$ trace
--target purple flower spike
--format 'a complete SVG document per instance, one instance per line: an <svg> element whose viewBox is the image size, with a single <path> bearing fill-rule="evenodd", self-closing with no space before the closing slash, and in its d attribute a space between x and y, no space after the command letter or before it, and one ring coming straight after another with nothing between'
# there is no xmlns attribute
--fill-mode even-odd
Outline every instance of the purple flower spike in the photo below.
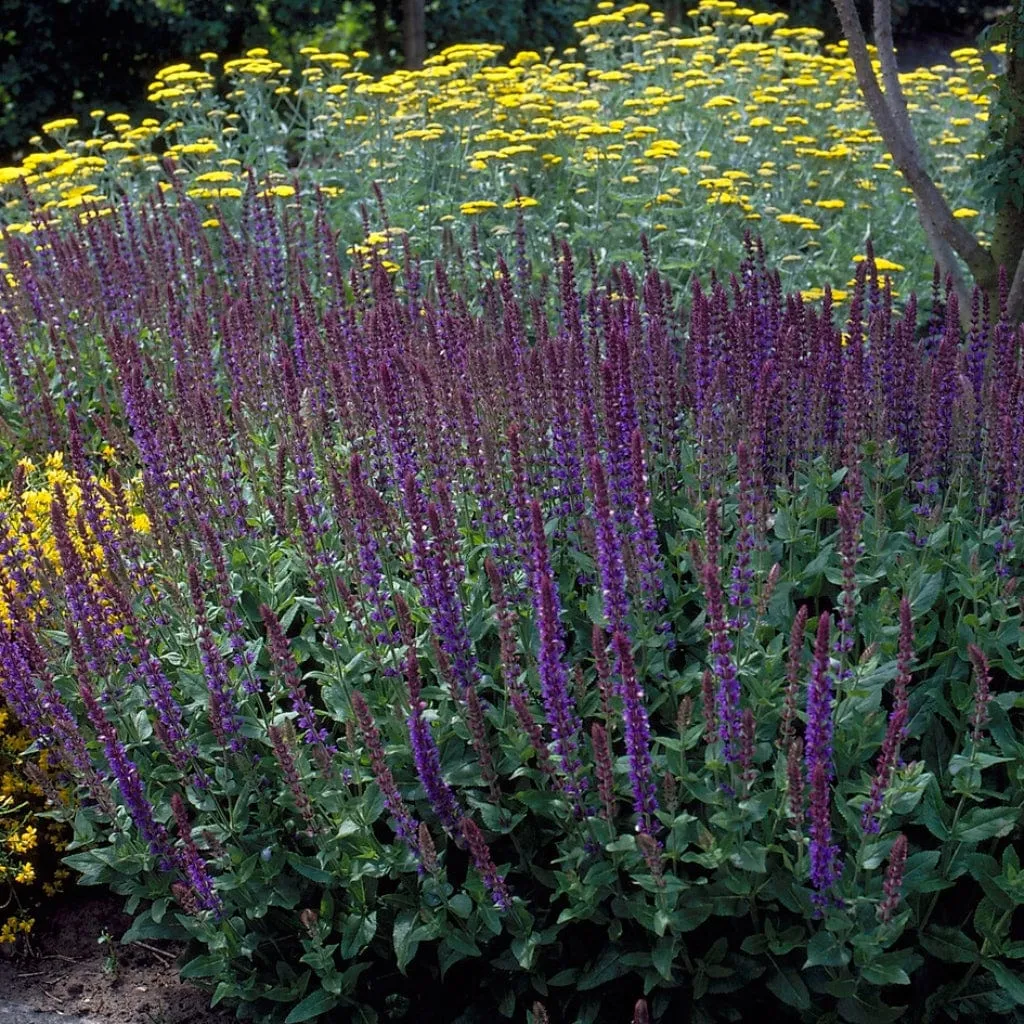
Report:
<svg viewBox="0 0 1024 1024"><path fill-rule="evenodd" d="M358 691L352 691L352 707L369 756L374 777L384 798L385 804L394 821L394 827L397 837L406 844L415 856L420 859L418 836L419 827L399 791L385 756L381 735L375 724L369 707L363 694Z"/></svg>
<svg viewBox="0 0 1024 1024"><path fill-rule="evenodd" d="M805 761L810 784L810 879L816 891L813 898L820 911L829 901L829 892L840 879L842 868L838 847L833 844L831 828L831 783L833 776L833 754L832 683L829 671L829 644L831 621L830 614L824 613L819 617L814 657L807 699L807 722L805 738Z"/></svg>
<svg viewBox="0 0 1024 1024"><path fill-rule="evenodd" d="M659 827L654 816L658 808L650 747L649 719L644 704L644 694L637 678L633 657L629 642L622 632L617 632L613 638L621 679L621 694L623 703L624 731L629 764L631 786L634 794L634 810L637 816L637 830L643 834L654 835Z"/></svg>
<svg viewBox="0 0 1024 1024"><path fill-rule="evenodd" d="M178 854L179 865L188 880L193 895L199 909L213 912L217 917L224 911L223 902L214 890L214 884L207 866L198 849L192 836L192 831L184 801L179 793L174 793L171 797L172 810L177 824L179 837L182 841L183 848Z"/></svg>
<svg viewBox="0 0 1024 1024"><path fill-rule="evenodd" d="M296 715L296 723L302 731L304 742L312 746L317 762L324 771L330 771L330 759L336 748L328 745L329 735L327 729L318 725L314 708L310 702L300 677L298 667L278 618L270 607L262 604L260 611L266 630L272 666L286 688Z"/></svg>
<svg viewBox="0 0 1024 1024"><path fill-rule="evenodd" d="M498 872L484 836L478 826L468 817L463 816L458 822L459 832L469 851L475 867L480 874L496 908L502 911L510 910L512 904L510 895L504 879Z"/></svg>
<svg viewBox="0 0 1024 1024"><path fill-rule="evenodd" d="M889 863L883 885L883 899L877 910L877 915L882 924L890 921L899 904L906 861L908 842L904 834L900 833L895 840L891 848L889 856Z"/></svg>
<svg viewBox="0 0 1024 1024"><path fill-rule="evenodd" d="M602 589L603 609L611 633L627 631L628 600L626 594L626 578L621 543L610 499L606 475L600 459L595 456L589 460L591 483L594 499L598 561Z"/></svg>
<svg viewBox="0 0 1024 1024"><path fill-rule="evenodd" d="M725 616L723 593L716 554L718 547L718 501L713 500L708 503L707 522L707 557L703 567L703 579L707 605L707 629L710 636L709 650L713 672L718 684L715 699L716 715L718 722L719 736L723 743L723 756L728 764L734 764L741 759L741 688L736 666L732 656L733 646Z"/></svg>
<svg viewBox="0 0 1024 1024"><path fill-rule="evenodd" d="M138 768L130 759L122 742L104 713L92 689L86 681L79 680L79 692L88 717L102 746L112 774L117 783L126 807L133 822L153 855L157 857L162 870L169 870L175 858L167 828L156 820L152 805L146 795L143 781Z"/></svg>
<svg viewBox="0 0 1024 1024"><path fill-rule="evenodd" d="M909 601L903 597L900 610L901 628L896 679L894 685L893 705L889 715L886 732L878 759L869 798L863 808L861 823L865 833L878 833L880 826L878 818L893 772L899 763L900 744L905 737L909 713L907 691L913 654L913 628Z"/></svg>
<svg viewBox="0 0 1024 1024"><path fill-rule="evenodd" d="M429 725L423 715L427 704L420 698L421 686L415 649L409 648L406 665L407 683L410 697L411 713L407 720L413 758L418 776L430 803L446 831L453 835L458 835L459 820L462 814L453 790L443 779L441 771L440 754Z"/></svg>
<svg viewBox="0 0 1024 1024"><path fill-rule="evenodd" d="M968 648L968 654L975 671L975 695L974 708L969 723L972 730L972 740L976 743L980 740L983 727L989 720L989 713L988 706L992 698L991 689L991 675L987 658L982 650L976 645L970 644Z"/></svg>

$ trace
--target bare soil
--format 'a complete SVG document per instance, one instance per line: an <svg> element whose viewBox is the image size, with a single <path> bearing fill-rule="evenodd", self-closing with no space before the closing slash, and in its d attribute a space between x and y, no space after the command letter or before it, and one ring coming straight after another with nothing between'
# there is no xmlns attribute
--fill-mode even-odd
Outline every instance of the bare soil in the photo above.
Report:
<svg viewBox="0 0 1024 1024"><path fill-rule="evenodd" d="M183 949L177 944L158 941L123 945L119 942L132 920L121 912L122 898L105 894L96 896L72 890L49 906L45 915L39 915L31 937L31 948L13 956L0 956L0 1003L75 1019L88 1024L225 1024L235 1017L209 1008L209 994L177 979L177 961ZM112 937L110 942L99 942L104 933Z"/></svg>

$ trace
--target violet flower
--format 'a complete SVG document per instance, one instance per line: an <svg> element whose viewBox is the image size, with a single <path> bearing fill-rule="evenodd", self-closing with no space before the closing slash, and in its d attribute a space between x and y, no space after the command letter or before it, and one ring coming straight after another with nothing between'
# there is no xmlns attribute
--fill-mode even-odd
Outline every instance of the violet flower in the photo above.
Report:
<svg viewBox="0 0 1024 1024"><path fill-rule="evenodd" d="M879 755L868 801L863 805L861 822L863 830L871 835L877 833L880 827L878 817L894 771L899 763L900 744L905 737L909 713L907 690L913 654L913 632L910 603L903 597L900 609L901 629L892 707L888 717L886 732Z"/></svg>
<svg viewBox="0 0 1024 1024"><path fill-rule="evenodd" d="M623 705L624 732L629 765L630 780L634 798L634 810L637 816L637 831L653 836L660 827L654 816L658 808L650 746L650 736L648 716L644 703L644 692L638 681L630 644L624 634L617 632L612 641L617 657L621 679L620 689Z"/></svg>
<svg viewBox="0 0 1024 1024"><path fill-rule="evenodd" d="M889 862L883 884L883 898L877 909L878 919L883 923L889 923L899 904L907 855L908 842L905 834L900 833L894 841L889 854Z"/></svg>
<svg viewBox="0 0 1024 1024"><path fill-rule="evenodd" d="M183 799L178 792L171 795L172 810L177 824L179 837L182 841L183 848L178 855L179 863L189 883L200 909L211 912L219 917L224 908L222 901L215 891L213 881L206 863L202 857L192 837L192 831Z"/></svg>
<svg viewBox="0 0 1024 1024"><path fill-rule="evenodd" d="M281 769L284 780L293 797L296 808L312 832L315 816L313 806L300 777L294 754L286 738L285 730L275 725L269 725L268 734L275 757Z"/></svg>
<svg viewBox="0 0 1024 1024"><path fill-rule="evenodd" d="M829 613L822 613L819 617L815 650L807 699L807 724L805 734L805 759L810 786L810 877L816 892L812 898L819 911L829 901L829 892L840 879L842 868L838 847L832 841L831 820L831 783L834 775L832 740L833 735L832 682L830 675L829 641L831 620Z"/></svg>
<svg viewBox="0 0 1024 1024"><path fill-rule="evenodd" d="M983 651L976 644L969 644L968 649L969 657L975 671L975 694L973 710L969 722L971 729L971 738L976 743L981 740L982 729L989 720L990 716L988 706L992 699L991 686L991 675L988 661Z"/></svg>
<svg viewBox="0 0 1024 1024"><path fill-rule="evenodd" d="M740 760L741 730L741 687L735 662L732 656L733 646L726 619L717 558L713 557L717 550L718 526L718 501L714 499L708 502L707 519L708 547L703 576L704 587L707 603L707 630L709 634L709 651L712 661L712 670L718 684L715 698L716 714L725 763L733 764Z"/></svg>
<svg viewBox="0 0 1024 1024"><path fill-rule="evenodd" d="M627 632L628 600L626 594L626 577L620 538L610 500L606 477L600 458L595 456L589 460L591 488L593 493L598 563L602 591L603 611L610 632Z"/></svg>
<svg viewBox="0 0 1024 1024"><path fill-rule="evenodd" d="M470 856L485 885L497 909L507 912L512 906L511 897L504 879L498 872L484 836L477 825L469 818L463 815L458 822L459 833L469 850Z"/></svg>
<svg viewBox="0 0 1024 1024"><path fill-rule="evenodd" d="M302 731L303 741L312 747L314 756L323 771L329 772L331 758L337 749L329 744L329 731L317 723L315 710L310 702L300 677L298 667L279 619L270 607L264 604L259 608L267 633L267 642L272 666L278 677L284 684L296 715L296 723Z"/></svg>
<svg viewBox="0 0 1024 1024"><path fill-rule="evenodd" d="M427 706L420 696L421 687L417 657L414 649L410 648L406 661L406 676L409 693L411 710L407 723L414 762L418 776L433 809L445 829L452 835L458 834L458 826L462 813L453 790L442 777L439 751L431 729L423 714Z"/></svg>
<svg viewBox="0 0 1024 1024"><path fill-rule="evenodd" d="M395 834L411 851L417 859L421 860L418 838L419 827L399 791L392 772L387 762L380 733L375 724L369 707L362 693L355 689L352 694L352 705L370 760L372 772L384 799L385 804L394 821Z"/></svg>
<svg viewBox="0 0 1024 1024"><path fill-rule="evenodd" d="M137 765L129 758L125 747L101 708L89 683L79 678L79 691L86 713L102 747L113 777L116 781L129 814L136 828L163 870L169 870L174 860L174 853L167 829L156 819L153 807L146 795L143 781Z"/></svg>

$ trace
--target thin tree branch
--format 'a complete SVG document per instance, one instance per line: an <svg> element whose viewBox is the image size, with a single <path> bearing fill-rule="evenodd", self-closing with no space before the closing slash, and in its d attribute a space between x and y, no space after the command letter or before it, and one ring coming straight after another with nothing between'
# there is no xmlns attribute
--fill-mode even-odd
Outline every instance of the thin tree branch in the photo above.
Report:
<svg viewBox="0 0 1024 1024"><path fill-rule="evenodd" d="M1020 324L1024 318L1024 255L1018 262L1011 286L1007 302L1009 319L1011 324Z"/></svg>
<svg viewBox="0 0 1024 1024"><path fill-rule="evenodd" d="M881 69L885 100L915 157L921 162L921 156L909 114L906 98L900 83L892 29L891 0L874 0L873 13L874 37Z"/></svg>
<svg viewBox="0 0 1024 1024"><path fill-rule="evenodd" d="M944 197L923 165L912 134L908 140L878 83L853 0L833 0L856 71L858 83L869 111L893 158L913 192L922 210L922 214L930 220L938 236L962 257L977 281L987 281L995 276L996 270L992 256L954 216ZM883 12L887 6L882 0Z"/></svg>
<svg viewBox="0 0 1024 1024"><path fill-rule="evenodd" d="M906 98L900 82L892 29L891 0L874 0L873 15L875 44L878 51L885 100L906 144L917 162L923 166L920 150L909 114ZM950 245L943 237L923 204L918 203L918 214L932 253L943 279L950 278L958 300L962 318L969 322L970 312L970 298L960 266Z"/></svg>

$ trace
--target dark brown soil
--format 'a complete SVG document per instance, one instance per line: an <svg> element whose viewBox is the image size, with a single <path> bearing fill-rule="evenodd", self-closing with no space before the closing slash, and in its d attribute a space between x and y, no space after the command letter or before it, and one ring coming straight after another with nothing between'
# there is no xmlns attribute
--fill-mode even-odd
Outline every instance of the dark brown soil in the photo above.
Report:
<svg viewBox="0 0 1024 1024"><path fill-rule="evenodd" d="M226 1024L234 1016L208 1009L210 995L178 980L176 963L183 947L172 943L152 942L123 945L118 941L132 921L120 911L122 903L120 896L77 894L72 891L63 896L38 918L31 937L31 948L13 956L0 956L0 1000L35 1010L85 1018L91 1024ZM104 932L112 937L108 943L99 941Z"/></svg>

